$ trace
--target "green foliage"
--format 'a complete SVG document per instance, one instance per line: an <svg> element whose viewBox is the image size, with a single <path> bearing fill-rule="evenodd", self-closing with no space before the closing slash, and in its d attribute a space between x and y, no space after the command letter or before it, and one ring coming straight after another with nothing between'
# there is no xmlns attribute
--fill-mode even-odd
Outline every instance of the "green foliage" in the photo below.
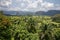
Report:
<svg viewBox="0 0 60 40"><path fill-rule="evenodd" d="M59 26L60 23L53 22L51 18L52 17L46 16L7 16L1 15L0 20L0 39L3 40L56 40L54 39L58 40L57 39L59 40L60 35L59 37L60 33L60 30L57 28L60 28L60 24Z"/></svg>
<svg viewBox="0 0 60 40"><path fill-rule="evenodd" d="M11 35L11 24L9 20L8 20L6 16L2 15L1 14L0 21L0 39L5 40L6 40L10 39Z"/></svg>
<svg viewBox="0 0 60 40"><path fill-rule="evenodd" d="M60 14L57 14L53 16L52 19L54 21L60 23Z"/></svg>
<svg viewBox="0 0 60 40"><path fill-rule="evenodd" d="M27 23L27 29L29 33L33 32L31 33L36 33L36 29L35 26L37 25L35 21L31 18L30 17Z"/></svg>

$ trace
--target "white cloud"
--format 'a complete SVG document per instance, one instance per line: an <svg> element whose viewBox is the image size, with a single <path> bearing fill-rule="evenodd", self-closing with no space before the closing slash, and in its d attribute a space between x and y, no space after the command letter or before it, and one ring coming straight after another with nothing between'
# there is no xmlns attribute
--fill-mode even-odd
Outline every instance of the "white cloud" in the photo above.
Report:
<svg viewBox="0 0 60 40"><path fill-rule="evenodd" d="M37 4L36 3L32 3L28 5L27 8L37 8Z"/></svg>
<svg viewBox="0 0 60 40"><path fill-rule="evenodd" d="M25 5L25 3L21 3L21 7L24 7Z"/></svg>
<svg viewBox="0 0 60 40"><path fill-rule="evenodd" d="M28 3L32 3L32 0L22 0L25 1Z"/></svg>
<svg viewBox="0 0 60 40"><path fill-rule="evenodd" d="M37 1L42 3L43 1L44 0L39 0Z"/></svg>
<svg viewBox="0 0 60 40"><path fill-rule="evenodd" d="M10 6L8 5L12 4L12 0L3 0L1 1L0 2L0 6Z"/></svg>
<svg viewBox="0 0 60 40"><path fill-rule="evenodd" d="M56 4L54 8L54 9L59 10L60 10L60 5L58 4Z"/></svg>
<svg viewBox="0 0 60 40"><path fill-rule="evenodd" d="M29 11L29 10L25 8L26 9L21 10L24 11Z"/></svg>
<svg viewBox="0 0 60 40"><path fill-rule="evenodd" d="M55 7L56 4L48 2L41 0L12 0L14 1L10 0L3 0L1 1L0 2L0 7L3 6L7 6L8 11L9 10L13 10L17 11L21 10L26 11L34 11L45 10L56 9L60 10L60 6ZM13 5L14 6L9 6L12 5ZM0 9L4 9L2 8L0 8ZM5 7L4 10L6 9ZM13 3L14 4L12 4L12 3Z"/></svg>
<svg viewBox="0 0 60 40"><path fill-rule="evenodd" d="M47 8L54 7L54 3L45 2L40 5L43 6Z"/></svg>
<svg viewBox="0 0 60 40"><path fill-rule="evenodd" d="M38 7L38 3L42 3L44 1L42 0L38 0L33 2L29 1L28 0L28 4L27 8L37 8Z"/></svg>
<svg viewBox="0 0 60 40"><path fill-rule="evenodd" d="M22 8L17 7L11 8L13 7L7 9L9 9L9 10L14 11L18 11Z"/></svg>
<svg viewBox="0 0 60 40"><path fill-rule="evenodd" d="M43 10L48 10L54 7L54 3L47 2L43 2L43 0L38 0L36 1L32 2L34 3L29 3L27 7L29 9L33 9L34 11Z"/></svg>

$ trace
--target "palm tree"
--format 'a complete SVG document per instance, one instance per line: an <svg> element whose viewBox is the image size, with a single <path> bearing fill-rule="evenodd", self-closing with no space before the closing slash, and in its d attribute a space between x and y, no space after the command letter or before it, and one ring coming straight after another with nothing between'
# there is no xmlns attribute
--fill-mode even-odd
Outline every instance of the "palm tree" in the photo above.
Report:
<svg viewBox="0 0 60 40"><path fill-rule="evenodd" d="M36 33L36 29L35 26L37 25L35 21L31 18L30 18L27 23L27 29L29 33Z"/></svg>
<svg viewBox="0 0 60 40"><path fill-rule="evenodd" d="M52 29L50 27L52 26L49 24L44 24L43 22L42 29L42 30L39 34L39 39L42 40L55 40L55 39Z"/></svg>

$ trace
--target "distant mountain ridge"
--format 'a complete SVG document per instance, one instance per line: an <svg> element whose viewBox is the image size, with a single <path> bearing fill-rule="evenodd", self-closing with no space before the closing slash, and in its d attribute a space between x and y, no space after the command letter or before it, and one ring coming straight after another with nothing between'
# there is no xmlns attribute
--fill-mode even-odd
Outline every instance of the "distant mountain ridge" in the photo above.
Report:
<svg viewBox="0 0 60 40"><path fill-rule="evenodd" d="M56 14L60 14L60 10L48 10L47 12L43 11L32 12L28 11L4 11L4 15L18 15L16 16L21 15L47 15L51 16Z"/></svg>
<svg viewBox="0 0 60 40"><path fill-rule="evenodd" d="M4 11L4 15L24 15L33 14L33 12L23 11Z"/></svg>
<svg viewBox="0 0 60 40"><path fill-rule="evenodd" d="M38 14L45 15L51 15L60 14L60 10L48 10L47 12L41 11L36 12L36 15L40 15Z"/></svg>

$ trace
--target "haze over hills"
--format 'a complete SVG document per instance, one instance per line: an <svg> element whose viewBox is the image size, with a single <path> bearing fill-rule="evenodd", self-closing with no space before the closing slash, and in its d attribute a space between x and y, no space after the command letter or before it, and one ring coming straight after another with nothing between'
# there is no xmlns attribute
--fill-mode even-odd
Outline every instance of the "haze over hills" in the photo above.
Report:
<svg viewBox="0 0 60 40"><path fill-rule="evenodd" d="M60 10L48 10L47 12L43 11L40 11L36 12L36 15L51 15L60 14Z"/></svg>
<svg viewBox="0 0 60 40"><path fill-rule="evenodd" d="M47 12L43 11L32 12L28 11L4 11L4 14L7 15L18 15L16 16L23 15L47 15L51 16L56 14L60 14L60 10L48 10Z"/></svg>

